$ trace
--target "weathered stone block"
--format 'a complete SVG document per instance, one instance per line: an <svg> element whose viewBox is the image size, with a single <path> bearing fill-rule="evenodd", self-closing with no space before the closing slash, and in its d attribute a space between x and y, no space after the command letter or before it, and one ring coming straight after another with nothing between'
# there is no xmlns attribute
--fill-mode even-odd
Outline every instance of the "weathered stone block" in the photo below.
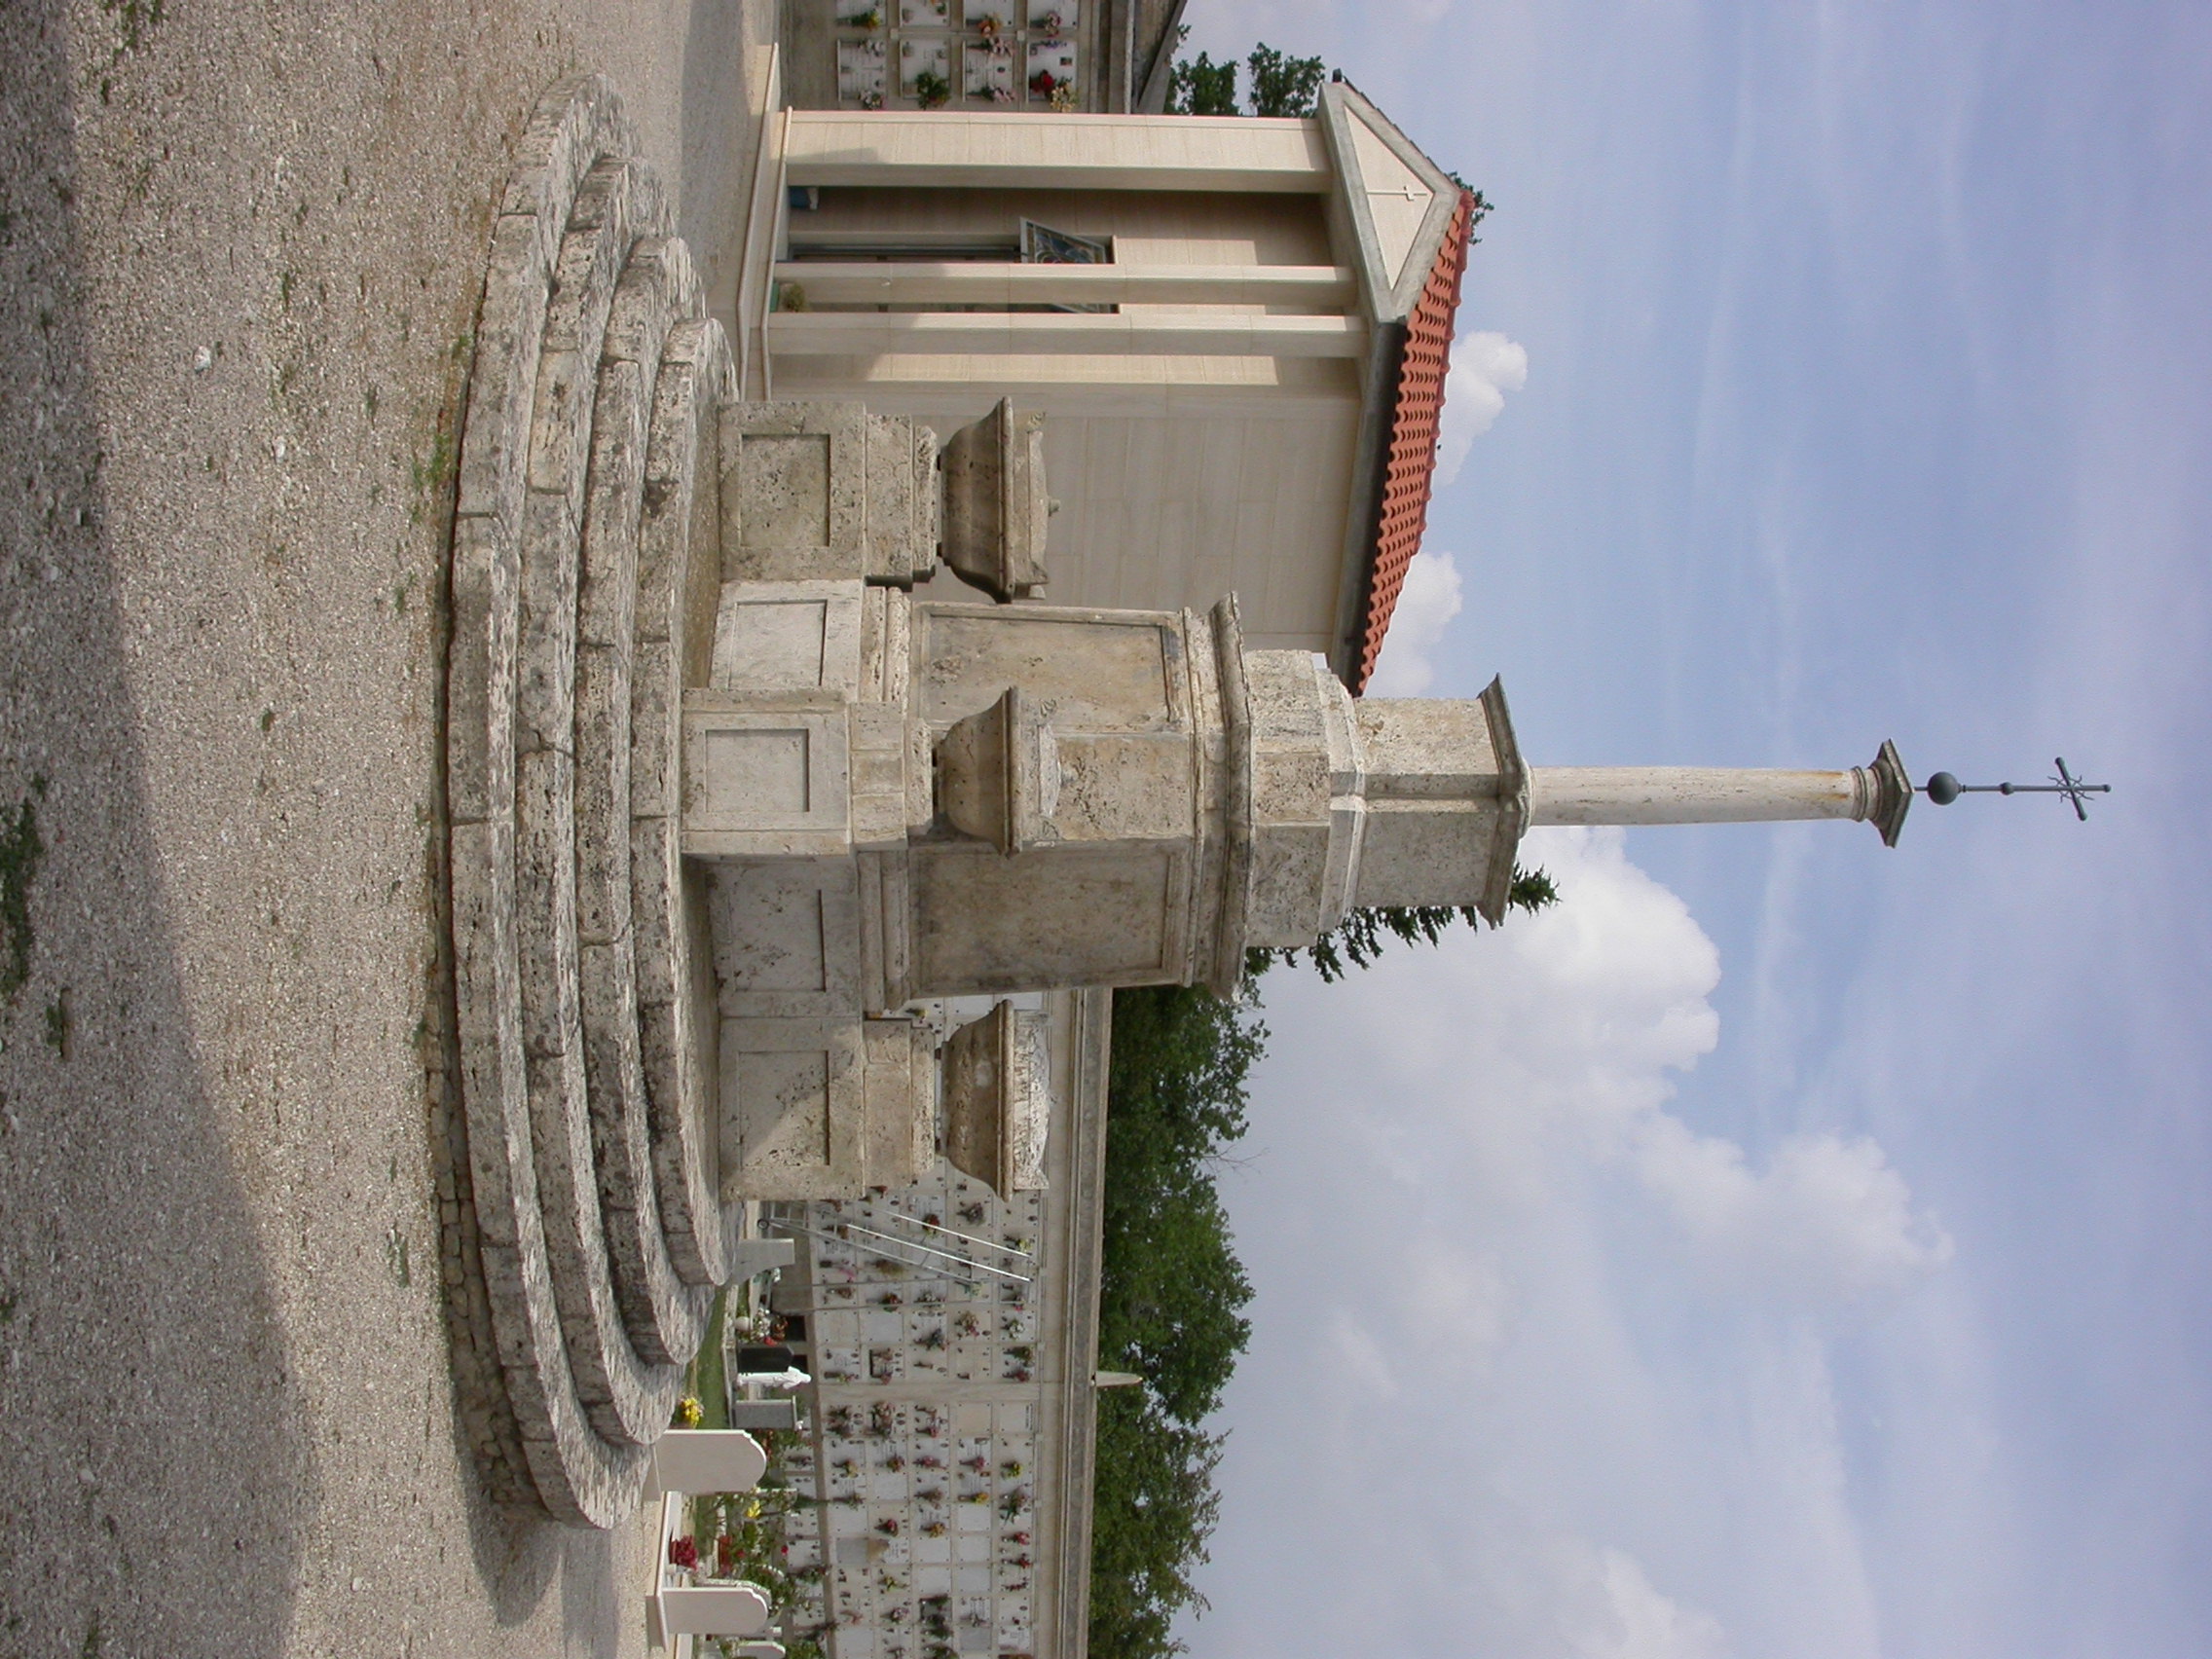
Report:
<svg viewBox="0 0 2212 1659"><path fill-rule="evenodd" d="M682 829L684 853L693 857L827 856L849 850L848 726L845 702L835 693L786 692L765 705L716 692L688 692L685 697L682 726Z"/></svg>
<svg viewBox="0 0 2212 1659"><path fill-rule="evenodd" d="M889 850L903 846L908 832L907 789L910 756L922 734L898 706L861 701L849 707L852 817L851 834L856 848Z"/></svg>
<svg viewBox="0 0 2212 1659"><path fill-rule="evenodd" d="M531 489L563 495L580 510L601 351L608 310L633 239L628 216L627 174L633 163L611 155L595 162L584 179L555 262L538 355L529 471Z"/></svg>
<svg viewBox="0 0 2212 1659"><path fill-rule="evenodd" d="M1309 946L1321 931L1321 914L1332 827L1325 816L1318 824L1267 826L1256 830L1253 838L1250 896L1246 917L1246 939L1249 945L1280 948Z"/></svg>
<svg viewBox="0 0 2212 1659"><path fill-rule="evenodd" d="M981 420L956 431L942 449L943 505L941 527L943 559L962 578L1001 602L1040 595L1046 581L1045 553L1051 503L1046 492L1042 412L1017 412L1006 398Z"/></svg>
<svg viewBox="0 0 2212 1659"><path fill-rule="evenodd" d="M517 650L517 751L547 750L571 751L573 739L573 697L579 526L567 498L535 489L526 496L521 523L520 623Z"/></svg>
<svg viewBox="0 0 2212 1659"><path fill-rule="evenodd" d="M681 812L681 774L680 765L682 688L674 663L678 647L665 641L642 641L636 645L631 678L631 811L634 817L675 817Z"/></svg>
<svg viewBox="0 0 2212 1659"><path fill-rule="evenodd" d="M602 360L652 364L661 356L668 334L676 320L696 316L699 304L696 280L687 248L680 239L645 233L629 249L607 319Z"/></svg>
<svg viewBox="0 0 2212 1659"><path fill-rule="evenodd" d="M458 471L457 509L462 516L512 513L524 484L538 350L544 316L548 254L534 217L505 213L494 223L483 308L475 339L465 424L466 440Z"/></svg>
<svg viewBox="0 0 2212 1659"><path fill-rule="evenodd" d="M1494 796L1498 792L1499 772L1485 706L1478 700L1408 699L1363 699L1355 707L1366 774L1366 792L1370 799L1475 799Z"/></svg>
<svg viewBox="0 0 2212 1659"><path fill-rule="evenodd" d="M953 829L1009 855L1051 842L1051 817L1059 797L1058 751L1044 712L1016 686L1010 686L995 703L953 723L936 745L935 769L939 815Z"/></svg>
<svg viewBox="0 0 2212 1659"><path fill-rule="evenodd" d="M1434 903L1436 893L1479 894L1485 891L1499 819L1499 802L1493 799L1472 801L1370 800L1367 809L1353 903L1360 906L1394 906Z"/></svg>
<svg viewBox="0 0 2212 1659"><path fill-rule="evenodd" d="M726 1230L720 1204L719 1020L715 1017L703 893L698 894L699 914L683 923L670 956L678 993L673 1001L640 1001L639 1020L641 1058L646 1081L655 1184L670 1256L681 1278L692 1285L719 1284L726 1278Z"/></svg>
<svg viewBox="0 0 2212 1659"><path fill-rule="evenodd" d="M667 1004L678 999L682 978L680 969L683 946L683 890L689 883L681 861L679 821L672 818L633 818L631 829L632 907L638 994L641 1004ZM696 879L703 888L703 874Z"/></svg>
<svg viewBox="0 0 2212 1659"><path fill-rule="evenodd" d="M938 527L934 434L903 418L870 415L866 426L866 575L868 581L907 588L918 578L925 578L936 567Z"/></svg>
<svg viewBox="0 0 2212 1659"><path fill-rule="evenodd" d="M818 578L863 579L866 570L866 416L857 404L748 403L724 411L720 424L724 579L792 580Z"/></svg>
<svg viewBox="0 0 2212 1659"><path fill-rule="evenodd" d="M1194 759L1190 735L1181 731L1137 733L1058 732L1051 743L1056 760L1056 787L1046 812L1051 839L1058 841L1188 841L1196 828Z"/></svg>
<svg viewBox="0 0 2212 1659"><path fill-rule="evenodd" d="M572 761L566 753L539 750L518 756L515 908L524 1042L532 1054L561 1054L571 1045L577 1018L574 839L572 814Z"/></svg>
<svg viewBox="0 0 2212 1659"><path fill-rule="evenodd" d="M710 907L719 1006L726 1017L830 1017L859 1014L862 1003L859 870L851 859L813 861L715 861L710 866Z"/></svg>
<svg viewBox="0 0 2212 1659"><path fill-rule="evenodd" d="M728 1019L721 1022L720 1144L724 1199L830 1197L859 1192L865 1185L861 1147L864 1108L865 1066L862 1020Z"/></svg>
<svg viewBox="0 0 2212 1659"><path fill-rule="evenodd" d="M897 1189L913 1184L935 1161L939 1084L933 1038L927 1027L908 1019L869 1019L864 1027L866 1123L863 1143L864 1175L867 1186Z"/></svg>
<svg viewBox="0 0 2212 1659"><path fill-rule="evenodd" d="M554 86L538 102L521 139L499 204L502 215L525 215L539 227L548 265L585 171L603 155L631 153L636 147L617 91L603 75L575 75Z"/></svg>
<svg viewBox="0 0 2212 1659"><path fill-rule="evenodd" d="M670 324L652 389L644 499L640 531L637 625L640 640L697 641L697 655L686 649L679 661L688 682L703 683L714 608L722 577L718 450L719 416L713 390L727 369L727 350L715 324L682 319Z"/></svg>
<svg viewBox="0 0 2212 1659"><path fill-rule="evenodd" d="M630 830L632 805L629 656L626 643L621 646L584 646L578 650L574 787L575 854L579 940L604 943L629 934L631 913Z"/></svg>
<svg viewBox="0 0 2212 1659"><path fill-rule="evenodd" d="M590 1106L595 1169L614 1296L628 1339L642 1360L653 1364L682 1364L692 1358L704 1334L709 1292L683 1283L676 1276L661 1228L650 1151L650 1131L639 1042L634 966L626 940L583 947L580 952L586 1086Z"/></svg>
<svg viewBox="0 0 2212 1659"><path fill-rule="evenodd" d="M912 996L942 996L1033 990L1066 985L1177 982L1182 976L1188 940L1188 851L1157 847L1052 846L1008 859L985 847L941 844L910 853Z"/></svg>
<svg viewBox="0 0 2212 1659"><path fill-rule="evenodd" d="M454 823L479 823L512 812L518 569L512 541L502 521L490 517L464 517L455 521L452 580L454 640L449 658L448 807Z"/></svg>
<svg viewBox="0 0 2212 1659"><path fill-rule="evenodd" d="M817 580L781 582L730 582L723 588L717 613L711 685L719 690L744 691L828 686L858 696L862 680L864 587L857 581Z"/></svg>
<svg viewBox="0 0 2212 1659"><path fill-rule="evenodd" d="M1050 714L1057 731L1136 732L1184 728L1190 720L1181 615L1147 611L1092 611L1027 607L996 608L918 602L912 608L918 715L940 727L996 702L1009 684L1017 684Z"/></svg>
<svg viewBox="0 0 2212 1659"><path fill-rule="evenodd" d="M604 363L599 371L581 544L582 570L577 634L580 643L628 648L635 631L638 583L638 547L645 458L648 371L632 362Z"/></svg>
<svg viewBox="0 0 2212 1659"><path fill-rule="evenodd" d="M860 698L865 702L904 706L910 699L911 600L902 591L871 585L865 590L862 616L862 642Z"/></svg>
<svg viewBox="0 0 2212 1659"><path fill-rule="evenodd" d="M532 1056L529 1066L531 1113L544 1247L563 1337L577 1396L596 1435L614 1445L646 1446L666 1426L683 1377L679 1368L644 1365L629 1342L613 1295L598 1196L579 1040L569 1052Z"/></svg>
<svg viewBox="0 0 2212 1659"><path fill-rule="evenodd" d="M910 900L907 878L908 855L903 851L859 853L857 862L860 872L864 1008L870 1014L885 1013L905 1003L911 997L908 941Z"/></svg>

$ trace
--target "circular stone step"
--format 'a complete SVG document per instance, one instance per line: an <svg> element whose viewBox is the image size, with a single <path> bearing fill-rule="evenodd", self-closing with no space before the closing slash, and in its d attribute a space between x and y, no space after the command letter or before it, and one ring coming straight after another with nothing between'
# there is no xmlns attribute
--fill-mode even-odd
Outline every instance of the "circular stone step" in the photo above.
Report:
<svg viewBox="0 0 2212 1659"><path fill-rule="evenodd" d="M469 1198L452 1248L456 1346L496 1360L499 1399L484 1403L494 1493L572 1521L611 1527L634 1510L728 1256L713 1163L711 1071L662 1051L694 1036L697 986L668 966L668 948L696 952L673 832L657 845L639 807L668 781L697 594L719 579L717 541L695 537L700 498L713 505L718 412L736 392L726 343L704 311L689 261L608 82L584 76L553 88L532 118L496 219L461 442L454 545L447 742L450 909L453 933L457 1190Z"/></svg>
<svg viewBox="0 0 2212 1659"><path fill-rule="evenodd" d="M711 1279L688 1282L678 1272L662 1223L648 1096L640 1038L636 945L632 915L632 708L641 523L646 493L651 418L672 328L695 327L704 303L695 282L670 280L671 265L640 244L616 286L599 369L582 555L576 683L576 853L586 1073L602 1212L616 1300L633 1346L645 1360L676 1363L700 1346L712 1298ZM673 269L687 279L687 263Z"/></svg>
<svg viewBox="0 0 2212 1659"><path fill-rule="evenodd" d="M702 318L672 328L655 397L641 541L633 687L632 761L633 920L637 942L641 1031L662 1218L678 1270L687 1280L722 1279L729 1273L716 1145L717 1035L704 880L681 859L679 749L682 688L706 683L716 600L719 589L719 411L734 396L735 368L719 325ZM682 244L671 241L661 256L673 263Z"/></svg>
<svg viewBox="0 0 2212 1659"><path fill-rule="evenodd" d="M682 1379L674 1365L648 1366L634 1349L615 1302L601 1212L582 1028L575 771L581 551L600 361L614 292L639 232L659 232L657 192L635 200L628 185L638 166L626 157L602 157L578 188L554 273L542 337L523 519L517 740L517 914L527 1074L540 1206L559 1315L577 1392L598 1433L618 1445L649 1445L668 1422Z"/></svg>

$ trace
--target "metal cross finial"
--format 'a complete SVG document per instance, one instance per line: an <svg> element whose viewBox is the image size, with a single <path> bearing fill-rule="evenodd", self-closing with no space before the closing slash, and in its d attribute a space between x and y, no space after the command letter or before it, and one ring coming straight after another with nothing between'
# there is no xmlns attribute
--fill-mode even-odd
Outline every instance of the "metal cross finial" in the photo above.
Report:
<svg viewBox="0 0 2212 1659"><path fill-rule="evenodd" d="M2061 756L2054 760L2057 771L2049 783L2043 785L2017 785L2008 782L1992 786L1963 786L1948 771L1933 774L1923 790L1933 804L1948 805L1964 793L1994 793L2007 795L2028 793L2045 793L2065 795L2082 822L2086 822L2085 796L2090 793L2110 793L2110 784L2087 784L2076 778Z"/></svg>

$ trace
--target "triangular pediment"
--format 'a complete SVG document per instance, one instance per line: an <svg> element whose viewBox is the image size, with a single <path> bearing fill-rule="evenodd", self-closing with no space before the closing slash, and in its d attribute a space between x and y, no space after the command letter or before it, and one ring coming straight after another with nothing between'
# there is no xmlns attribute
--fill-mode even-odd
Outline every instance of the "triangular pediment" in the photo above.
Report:
<svg viewBox="0 0 2212 1659"><path fill-rule="evenodd" d="M1376 320L1399 320L1409 312L1445 240L1460 189L1371 102L1346 82L1331 82L1323 91L1319 111L1340 176L1339 197L1346 224L1355 247Z"/></svg>
<svg viewBox="0 0 2212 1659"><path fill-rule="evenodd" d="M1360 167L1359 189L1365 198L1383 270L1393 289L1404 275L1427 211L1438 193L1408 165L1365 119L1355 117L1347 126L1352 147Z"/></svg>

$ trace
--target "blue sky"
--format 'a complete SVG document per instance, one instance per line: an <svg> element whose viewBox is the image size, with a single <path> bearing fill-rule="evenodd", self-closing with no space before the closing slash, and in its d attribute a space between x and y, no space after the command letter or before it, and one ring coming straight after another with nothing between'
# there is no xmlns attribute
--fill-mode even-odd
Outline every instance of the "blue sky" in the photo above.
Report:
<svg viewBox="0 0 2212 1659"><path fill-rule="evenodd" d="M1862 826L1555 834L1530 851L1564 879L1560 911L1379 968L1346 987L1276 977L1247 1158L1227 1191L1259 1293L1254 1345L1230 1397L1225 1517L1193 1646L1208 1656L1365 1652L1687 1659L1718 1655L2173 1656L2212 1651L2212 1103L2203 793L2212 736L2212 9L2199 6L1251 3L1197 0L1193 46L1320 53L1497 204L1467 274L1454 408L1499 407L1433 505L1425 569L1384 658L1398 687L1467 696L1500 672L1532 761L1852 765L1894 737L1914 772L2032 780L2058 755L2117 790L2084 827L2048 799L1919 804L1896 852Z"/></svg>

